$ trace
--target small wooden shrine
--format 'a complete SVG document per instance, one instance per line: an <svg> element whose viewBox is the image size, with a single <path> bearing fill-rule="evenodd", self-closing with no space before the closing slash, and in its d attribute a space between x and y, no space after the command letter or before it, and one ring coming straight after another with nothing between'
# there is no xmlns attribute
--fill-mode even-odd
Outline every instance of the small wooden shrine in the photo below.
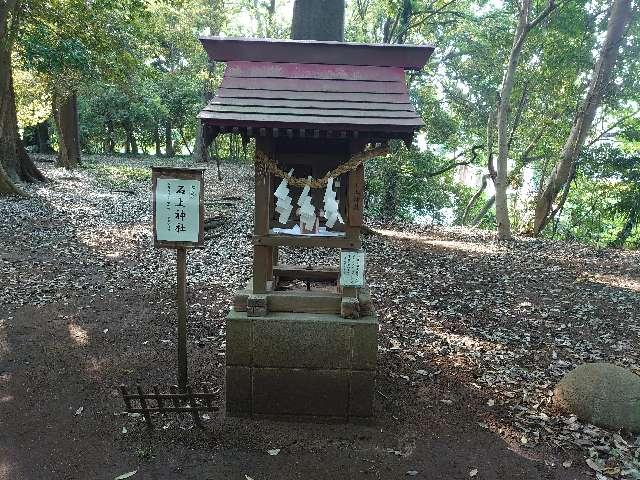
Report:
<svg viewBox="0 0 640 480"><path fill-rule="evenodd" d="M246 289L236 294L226 325L226 414L294 418L353 420L373 416L378 324L363 275L364 261L360 237L363 218L364 159L385 153L388 140L399 139L409 143L423 123L410 102L404 71L423 67L433 50L433 46L377 45L330 42L201 37L210 60L227 62L220 90L199 115L209 142L222 133L239 133L245 142L255 137L255 205L253 277ZM279 263L278 248L285 246L341 249L341 266L328 267Z"/></svg>

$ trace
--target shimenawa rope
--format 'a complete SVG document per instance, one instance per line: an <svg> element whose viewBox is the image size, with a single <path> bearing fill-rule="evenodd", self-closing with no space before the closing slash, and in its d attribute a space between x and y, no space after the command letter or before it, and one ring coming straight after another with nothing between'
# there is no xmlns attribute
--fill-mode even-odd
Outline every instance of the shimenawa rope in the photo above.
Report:
<svg viewBox="0 0 640 480"><path fill-rule="evenodd" d="M344 163L327 173L321 179L312 179L300 178L290 175L279 167L274 160L261 150L256 150L255 155L255 161L264 166L265 169L272 174L285 179L290 186L301 187L308 186L315 189L326 187L329 178L336 178L343 174L354 170L361 164L369 159L387 154L389 151L389 146L380 146L359 153L351 157Z"/></svg>

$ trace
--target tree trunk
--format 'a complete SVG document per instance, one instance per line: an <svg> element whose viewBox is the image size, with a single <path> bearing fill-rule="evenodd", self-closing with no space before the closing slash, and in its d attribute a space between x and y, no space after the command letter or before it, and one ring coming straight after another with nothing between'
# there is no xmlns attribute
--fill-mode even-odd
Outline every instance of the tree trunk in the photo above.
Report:
<svg viewBox="0 0 640 480"><path fill-rule="evenodd" d="M213 140L211 147L213 150L213 156L214 158L216 163L218 180L221 181L222 179L221 167L220 162L221 161L219 153L218 145L219 139L217 138Z"/></svg>
<svg viewBox="0 0 640 480"><path fill-rule="evenodd" d="M634 208L629 214L629 216L622 229L618 234L615 240L610 243L610 246L615 247L623 247L628 238L631 234L636 226L640 215L640 211L638 208Z"/></svg>
<svg viewBox="0 0 640 480"><path fill-rule="evenodd" d="M182 141L186 148L190 156L193 152L191 151L185 136L184 133L184 131L182 127L178 128L178 130L181 137Z"/></svg>
<svg viewBox="0 0 640 480"><path fill-rule="evenodd" d="M125 128L126 134L126 145L125 149L127 154L138 155L139 151L137 143L135 136L133 132L133 126L129 123L127 123Z"/></svg>
<svg viewBox="0 0 640 480"><path fill-rule="evenodd" d="M18 8L15 1L10 1L0 3L0 194L19 195L25 195L16 182L20 180L30 182L44 180L44 177L33 163L27 153L18 134L17 116L12 75L11 52L13 37L17 27L16 12Z"/></svg>
<svg viewBox="0 0 640 480"><path fill-rule="evenodd" d="M158 124L156 123L154 130L155 155L158 157L162 157L161 144L160 129Z"/></svg>
<svg viewBox="0 0 640 480"><path fill-rule="evenodd" d="M36 126L36 133L37 141L38 153L45 154L49 154L54 153L50 142L49 125L49 121L45 120Z"/></svg>
<svg viewBox="0 0 640 480"><path fill-rule="evenodd" d="M507 195L507 190L509 186L508 177L508 167L509 147L511 139L509 132L509 108L514 85L517 67L526 39L530 31L549 15L556 6L554 0L549 0L545 9L533 20L529 21L532 5L532 0L522 0L519 9L518 22L514 36L512 46L504 73L498 99L496 125L497 134L498 152L496 163L496 170L492 177L495 188L495 207L498 238L503 240L512 238ZM517 125L515 121L511 131L515 132Z"/></svg>
<svg viewBox="0 0 640 480"><path fill-rule="evenodd" d="M209 162L208 149L205 144L204 125L199 121L197 128L193 154L193 158L195 162Z"/></svg>
<svg viewBox="0 0 640 480"><path fill-rule="evenodd" d="M115 153L115 146L114 133L113 122L110 117L106 122L105 128L106 126L107 138L105 144L105 153L112 155Z"/></svg>
<svg viewBox="0 0 640 480"><path fill-rule="evenodd" d="M80 148L78 119L77 100L77 95L74 90L70 93L64 94L55 98L56 108L55 114L60 140L60 144L56 166L72 169L76 167L80 164Z"/></svg>
<svg viewBox="0 0 640 480"><path fill-rule="evenodd" d="M344 41L344 28L345 0L295 0L293 10L293 14L291 32L291 38L296 40Z"/></svg>
<svg viewBox="0 0 640 480"><path fill-rule="evenodd" d="M136 156L139 155L139 150L135 134L132 130L131 132L131 137L130 141L131 149L131 153Z"/></svg>
<svg viewBox="0 0 640 480"><path fill-rule="evenodd" d="M508 123L509 109L518 63L528 31L528 17L531 6L529 0L524 0L522 4L518 19L518 24L514 36L512 47L504 74L498 100L496 128L497 132L498 153L496 164L496 173L493 179L495 190L495 209L497 230L499 239L511 239L511 230L507 198L508 157L509 153Z"/></svg>
<svg viewBox="0 0 640 480"><path fill-rule="evenodd" d="M175 153L173 145L172 130L172 126L170 121L167 121L165 128L165 155L170 158L175 156Z"/></svg>
<svg viewBox="0 0 640 480"><path fill-rule="evenodd" d="M494 204L495 202L495 195L489 198L485 203L483 207L470 224L474 227L478 226Z"/></svg>
<svg viewBox="0 0 640 480"><path fill-rule="evenodd" d="M578 156L592 125L595 116L610 83L611 77L618 55L619 47L623 40L626 29L632 18L631 0L615 0L610 11L606 36L595 65L587 94L581 107L574 119L571 131L562 149L559 162L555 166L550 175L542 192L537 198L535 212L533 234L537 236L553 217L552 212L553 203L568 180L572 167Z"/></svg>
<svg viewBox="0 0 640 480"><path fill-rule="evenodd" d="M481 185L471 198L467 204L463 213L460 223L462 225L466 225L469 216L471 211L486 188L487 184L487 180L491 176L488 174L484 174L481 179Z"/></svg>

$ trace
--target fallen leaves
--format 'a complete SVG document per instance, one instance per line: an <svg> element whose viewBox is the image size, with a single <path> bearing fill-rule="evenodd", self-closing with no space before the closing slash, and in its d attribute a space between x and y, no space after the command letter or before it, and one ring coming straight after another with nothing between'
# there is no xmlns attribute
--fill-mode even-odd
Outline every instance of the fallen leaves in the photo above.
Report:
<svg viewBox="0 0 640 480"><path fill-rule="evenodd" d="M640 480L640 440L586 424L573 416L560 416L552 409L552 389L564 373L585 362L609 361L640 372L640 330L637 313L640 309L640 293L631 279L640 277L639 253L617 250L598 250L578 244L529 239L506 243L495 243L491 232L400 224L383 226L392 234L367 236L363 241L367 257L367 278L381 323L379 368L392 382L417 393L421 386L445 382L442 390L423 401L445 410L455 403L475 415L472 422L505 436L524 449L576 450L598 468L587 467L599 475ZM173 251L153 249L150 207L150 187L147 180L131 181L126 187L135 193L124 195L102 185L93 171L70 172L44 165L51 184L26 186L32 196L24 201L0 200L0 216L16 220L0 224L0 269L5 272L0 299L9 325L17 311L26 305L78 304L78 317L94 318L93 306L85 301L122 297L126 290L141 285L160 294L149 306L160 325L168 325L158 336L142 338L134 326L96 325L87 330L93 341L106 342L135 337L139 347L165 355L173 353L173 284L175 264ZM253 221L251 171L246 164L223 164L225 181L219 182L207 171L205 201L208 217L217 219L203 249L188 253L189 286L200 303L190 305L190 347L214 348L213 358L224 359L224 319L234 291L245 286L251 271L251 244L246 235ZM338 263L336 250L281 249L282 263L313 264ZM478 400L477 411L470 410L446 382L464 385ZM147 160L118 160L119 164L145 167ZM483 415L501 415L500 427ZM566 460L561 467L570 468L573 464Z"/></svg>

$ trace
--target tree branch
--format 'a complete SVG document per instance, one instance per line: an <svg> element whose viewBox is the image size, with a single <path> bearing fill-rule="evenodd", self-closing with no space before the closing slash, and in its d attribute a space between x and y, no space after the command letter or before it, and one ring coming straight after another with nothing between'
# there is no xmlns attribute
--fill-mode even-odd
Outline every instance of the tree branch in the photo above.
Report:
<svg viewBox="0 0 640 480"><path fill-rule="evenodd" d="M555 0L549 0L544 10L532 21L528 23L526 28L527 32L531 30L541 23L545 18L549 16L551 12L557 8Z"/></svg>
<svg viewBox="0 0 640 480"><path fill-rule="evenodd" d="M474 227L478 226L484 217L494 204L495 202L495 195L493 195L487 200L485 204L481 210L476 216L472 222L472 226Z"/></svg>
<svg viewBox="0 0 640 480"><path fill-rule="evenodd" d="M462 225L466 224L467 219L470 212L473 207L479 198L486 188L488 179L490 174L486 174L481 177L481 185L469 201L465 208L463 215L461 219L461 223Z"/></svg>
<svg viewBox="0 0 640 480"><path fill-rule="evenodd" d="M508 140L507 145L509 150L511 149L512 143L515 136L515 133L521 121L522 117L528 98L528 90L529 82L527 81L524 83L522 95L519 101L516 113L510 134Z"/></svg>
<svg viewBox="0 0 640 480"><path fill-rule="evenodd" d="M633 112L624 116L619 119L613 124L598 134L591 142L587 144L585 148L589 148L598 141L605 135L622 123L626 120L640 113L640 108Z"/></svg>
<svg viewBox="0 0 640 480"><path fill-rule="evenodd" d="M497 176L497 172L493 160L493 139L495 127L495 123L497 114L497 109L500 102L500 95L497 93L496 108L492 110L489 116L487 124L487 166L489 175L494 182Z"/></svg>
<svg viewBox="0 0 640 480"><path fill-rule="evenodd" d="M478 155L477 150L484 148L484 145L475 145L469 149L462 152L454 157L451 161L452 163L433 172L426 174L423 178L429 178L437 176L442 174L458 166L468 165L472 164L476 160ZM454 162L459 158L465 155L467 152L471 152L472 156L470 160L462 162Z"/></svg>
<svg viewBox="0 0 640 480"><path fill-rule="evenodd" d="M451 0L446 3L438 9L428 11L431 6L420 13L429 13L414 24L407 25L403 34L405 34L410 30L418 27L424 24L431 18L438 14L443 12L448 6L456 2L458 0Z"/></svg>

